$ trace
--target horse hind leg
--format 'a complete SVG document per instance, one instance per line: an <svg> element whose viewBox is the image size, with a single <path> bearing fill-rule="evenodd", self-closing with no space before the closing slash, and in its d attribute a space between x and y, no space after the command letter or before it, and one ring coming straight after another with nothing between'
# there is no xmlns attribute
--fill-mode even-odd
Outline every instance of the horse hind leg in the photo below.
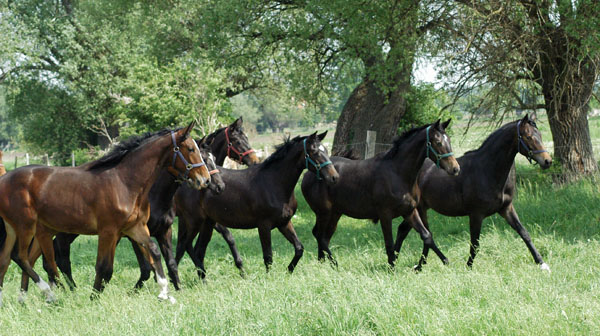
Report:
<svg viewBox="0 0 600 336"><path fill-rule="evenodd" d="M172 241L172 227L170 224L163 234L156 235L156 237L159 247L167 265L168 274L176 290L180 290L180 282L178 274L178 266L176 262L173 254Z"/></svg>
<svg viewBox="0 0 600 336"><path fill-rule="evenodd" d="M286 225L278 228L285 238L293 245L295 250L295 254L293 258L288 267L288 271L292 274L298 262L303 255L304 248L297 235L290 220Z"/></svg>
<svg viewBox="0 0 600 336"><path fill-rule="evenodd" d="M58 233L55 238L53 242L56 257L56 261L57 265L60 270L64 275L71 290L73 290L76 286L72 274L71 262L70 257L70 249L72 242L79 236L76 234L62 233Z"/></svg>
<svg viewBox="0 0 600 336"><path fill-rule="evenodd" d="M130 241L140 268L140 276L134 287L135 289L139 289L143 287L145 281L146 281L150 278L150 274L152 270L151 266L146 259L138 244L133 239L129 238Z"/></svg>
<svg viewBox="0 0 600 336"><path fill-rule="evenodd" d="M2 290L4 278L11 260L11 254L16 241L16 233L12 227L7 223L2 223L3 228L5 229L3 238L2 247L0 254L0 306L2 306Z"/></svg>

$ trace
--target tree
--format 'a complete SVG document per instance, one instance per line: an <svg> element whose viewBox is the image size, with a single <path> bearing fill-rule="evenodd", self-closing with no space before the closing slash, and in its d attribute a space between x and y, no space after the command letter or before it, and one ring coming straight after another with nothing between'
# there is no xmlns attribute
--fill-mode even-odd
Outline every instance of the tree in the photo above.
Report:
<svg viewBox="0 0 600 336"><path fill-rule="evenodd" d="M323 104L321 98L340 88L333 83L352 83L353 90L340 115L334 141L334 152L349 143L363 141L367 129L378 131L378 141L390 142L397 132L397 127L406 110L406 95L410 88L412 71L419 41L433 24L445 15L446 2L409 0L361 1L335 0L328 1L308 0L281 0L275 1L237 0L233 1L203 2L197 4L181 1L172 11L182 14L169 16L175 19L169 26L177 26L163 39L169 43L180 43L182 52L204 51L217 66L228 70L231 86L226 90L229 97L247 89L289 87L294 97L299 97L316 106Z"/></svg>
<svg viewBox="0 0 600 336"><path fill-rule="evenodd" d="M568 180L597 171L597 165L594 159L587 118L592 91L600 69L600 2L592 0L526 0L492 1L456 0L457 5L454 18L445 27L451 36L442 34L439 41L446 43L448 60L447 69L454 69L446 73L457 78L457 87L462 88L492 83L492 88L487 96L490 101L499 100L503 97L510 97L524 109L544 108L547 112L555 147L555 156L562 165L563 179ZM521 99L518 90L524 85L535 90L543 99L543 104L529 104Z"/></svg>

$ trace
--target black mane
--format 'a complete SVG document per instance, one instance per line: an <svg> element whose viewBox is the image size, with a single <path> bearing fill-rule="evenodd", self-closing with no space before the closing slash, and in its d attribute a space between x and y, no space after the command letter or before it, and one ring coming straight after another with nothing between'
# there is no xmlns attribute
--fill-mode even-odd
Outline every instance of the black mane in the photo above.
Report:
<svg viewBox="0 0 600 336"><path fill-rule="evenodd" d="M223 127L216 130L210 134L206 136L205 141L208 143L217 136L220 132L224 131L226 127Z"/></svg>
<svg viewBox="0 0 600 336"><path fill-rule="evenodd" d="M415 134L427 127L431 125L427 124L422 126L416 127L404 132L399 136L395 138L393 143L393 147L383 154L382 153L381 158L385 160L394 158L398 152L401 145L404 141L411 137Z"/></svg>
<svg viewBox="0 0 600 336"><path fill-rule="evenodd" d="M88 171L95 170L101 170L113 168L123 160L125 156L146 142L147 140L156 136L162 136L172 131L171 129L165 129L152 133L149 132L139 136L134 136L114 146L110 152L97 160L90 162L87 168Z"/></svg>
<svg viewBox="0 0 600 336"><path fill-rule="evenodd" d="M300 141L304 140L307 136L297 136L292 139L288 136L284 137L284 141L282 144L275 146L275 152L268 157L265 161L260 164L261 168L269 167L272 163L276 162L286 157L293 146Z"/></svg>
<svg viewBox="0 0 600 336"><path fill-rule="evenodd" d="M516 124L521 120L515 120L517 121L510 122L504 125L490 134L484 141L479 148L469 151L465 152L464 155L471 154L480 151L489 147L494 143L495 143L497 138L506 131L511 128L517 127L516 126ZM536 127L535 123L531 121L528 123L535 127Z"/></svg>

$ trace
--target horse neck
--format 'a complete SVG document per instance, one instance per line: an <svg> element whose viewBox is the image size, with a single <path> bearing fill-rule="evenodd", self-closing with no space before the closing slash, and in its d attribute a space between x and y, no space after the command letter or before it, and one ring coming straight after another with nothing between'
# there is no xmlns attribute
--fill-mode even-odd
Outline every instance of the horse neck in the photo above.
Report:
<svg viewBox="0 0 600 336"><path fill-rule="evenodd" d="M412 185L416 183L418 173L426 157L426 139L425 128L411 137L405 140L400 146L396 154L392 159L393 164L397 173L408 185Z"/></svg>
<svg viewBox="0 0 600 336"><path fill-rule="evenodd" d="M227 143L224 130L223 130L216 134L213 143L210 145L212 154L215 156L215 164L219 166L223 166L224 161L227 156Z"/></svg>
<svg viewBox="0 0 600 336"><path fill-rule="evenodd" d="M299 148L295 148L293 153L288 154L285 158L272 163L267 167L262 169L265 175L269 176L269 188L277 189L281 191L283 195L291 195L300 176L305 167L304 162L300 163L300 156L304 157L303 154Z"/></svg>
<svg viewBox="0 0 600 336"><path fill-rule="evenodd" d="M495 181L499 184L504 185L512 167L517 153L518 138L517 140L516 125L499 130L495 139L490 139L477 150L477 160L486 167L492 167L492 169L480 169L482 173Z"/></svg>
<svg viewBox="0 0 600 336"><path fill-rule="evenodd" d="M175 179L166 169L162 169L159 174L156 180L152 186L149 193L149 198L152 210L156 210L165 211L171 207L173 198L180 185L179 183L176 183Z"/></svg>
<svg viewBox="0 0 600 336"><path fill-rule="evenodd" d="M171 149L173 145L172 144L170 135L164 135L133 150L123 160L117 167L118 174L132 192L142 194L147 194L154 182L157 178L161 170L166 164L169 154L173 153Z"/></svg>

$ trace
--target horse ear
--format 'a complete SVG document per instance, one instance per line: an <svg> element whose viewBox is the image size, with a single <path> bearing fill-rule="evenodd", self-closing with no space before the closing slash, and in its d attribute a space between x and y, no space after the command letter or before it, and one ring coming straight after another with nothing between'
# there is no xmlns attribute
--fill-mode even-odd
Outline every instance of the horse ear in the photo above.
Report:
<svg viewBox="0 0 600 336"><path fill-rule="evenodd" d="M441 119L438 119L432 126L437 129L441 131L442 131L444 130L440 128L440 123Z"/></svg>
<svg viewBox="0 0 600 336"><path fill-rule="evenodd" d="M196 122L194 119L184 130L183 135L182 133L181 141L185 140L189 135L191 131L194 127Z"/></svg>
<svg viewBox="0 0 600 336"><path fill-rule="evenodd" d="M328 131L326 131L320 134L318 134L318 137L319 141L322 141L325 137L326 136Z"/></svg>
<svg viewBox="0 0 600 336"><path fill-rule="evenodd" d="M522 120L524 122L530 121L529 120L529 116L527 112Z"/></svg>
<svg viewBox="0 0 600 336"><path fill-rule="evenodd" d="M451 118L449 119L445 122L442 123L442 126L444 130L447 129L452 119Z"/></svg>
<svg viewBox="0 0 600 336"><path fill-rule="evenodd" d="M241 116L233 122L230 127L234 129L239 129L241 128L243 124L243 120Z"/></svg>
<svg viewBox="0 0 600 336"><path fill-rule="evenodd" d="M310 141L314 141L314 140L317 136L317 131L314 132L314 133L308 136L308 138Z"/></svg>

